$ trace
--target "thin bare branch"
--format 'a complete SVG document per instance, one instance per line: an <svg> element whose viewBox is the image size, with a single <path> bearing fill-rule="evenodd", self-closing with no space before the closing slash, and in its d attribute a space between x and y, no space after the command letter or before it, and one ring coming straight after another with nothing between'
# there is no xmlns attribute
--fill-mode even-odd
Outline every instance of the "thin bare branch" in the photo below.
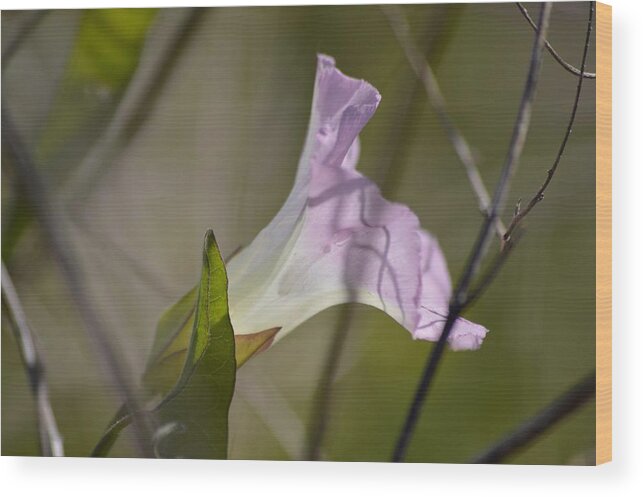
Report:
<svg viewBox="0 0 643 497"><path fill-rule="evenodd" d="M468 143L450 116L446 100L443 95L433 70L413 40L407 20L399 5L382 5L381 9L387 17L394 33L405 54L407 59L417 78L421 81L429 101L448 137L456 154L463 165L472 189L477 198L480 211L485 216L489 216L490 197L479 172L474 155ZM499 238L502 239L505 229L501 219L496 217L495 228Z"/></svg>
<svg viewBox="0 0 643 497"><path fill-rule="evenodd" d="M546 179L524 209L517 209L510 224L503 238L505 241L509 240L515 230L536 205L542 201L545 193L551 182L557 170L567 145L575 120L579 104L584 78L580 76L579 71L578 83L570 117L563 139L552 166L547 172ZM585 41L581 63L581 70L584 71L588 55L591 38L592 26L594 14L594 3L590 1L588 21Z"/></svg>
<svg viewBox="0 0 643 497"><path fill-rule="evenodd" d="M596 73L586 72L582 66L580 70L575 67L564 60L557 52L547 40L545 45L548 51L563 68L572 74L579 76L582 74L584 78L591 79L596 79ZM522 14L534 30L538 28L530 16L526 8L518 1L516 4Z"/></svg>
<svg viewBox="0 0 643 497"><path fill-rule="evenodd" d="M493 232L493 226L506 198L511 179L517 167L529 126L532 106L541 66L545 39L552 7L551 3L547 2L542 6L535 38L532 49L528 73L512 135L507 156L505 160L487 216L484 220L474 247L453 295L443 330L427 361L393 453L393 462L401 462L405 459L406 453L426 398L445 349L449 335L457 319L466 306L469 289L488 247L488 243Z"/></svg>
<svg viewBox="0 0 643 497"><path fill-rule="evenodd" d="M49 396L49 390L43 360L36 344L36 340L28 324L25 313L15 287L3 261L2 266L2 298L15 335L21 357L26 369L31 389L35 399L38 423L39 438L42 456L64 457L64 452L63 440L58 428Z"/></svg>
<svg viewBox="0 0 643 497"><path fill-rule="evenodd" d="M2 104L2 132L3 144L17 173L18 177L24 188L25 196L32 208L35 216L40 225L49 249L58 264L70 294L78 310L86 331L124 403L135 413L134 426L138 435L136 438L142 455L146 457L154 457L154 452L150 444L153 429L149 415L139 408L139 403L130 379L129 369L125 367L120 355L116 352L107 332L88 298L88 289L80 267L74 259L65 227L59 222L62 218L59 208L52 198L33 161L29 152L15 128L9 116L6 102Z"/></svg>
<svg viewBox="0 0 643 497"><path fill-rule="evenodd" d="M581 380L567 391L544 408L533 417L523 423L498 442L470 462L479 464L493 464L500 463L527 446L552 427L576 411L595 396L596 388L596 379L595 370L593 372Z"/></svg>

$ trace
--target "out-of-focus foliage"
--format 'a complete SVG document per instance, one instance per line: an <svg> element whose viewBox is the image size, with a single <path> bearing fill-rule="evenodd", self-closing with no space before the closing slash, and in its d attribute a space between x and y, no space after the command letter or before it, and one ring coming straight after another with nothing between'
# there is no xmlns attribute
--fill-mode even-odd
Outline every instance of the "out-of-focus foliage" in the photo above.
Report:
<svg viewBox="0 0 643 497"><path fill-rule="evenodd" d="M90 144L100 129L96 129L96 124L109 115L123 90L130 80L138 64L139 58L146 36L156 14L156 9L91 9L82 12L75 44L69 58L68 66L49 118L50 122L40 144L39 155L41 161L47 161L62 153L62 149L72 149L75 156Z"/></svg>
<svg viewBox="0 0 643 497"><path fill-rule="evenodd" d="M50 110L40 115L46 125L38 135L34 153L39 165L48 171L57 188L67 179L68 174L76 168L103 129L136 69L146 36L158 9L92 9L82 11L78 19L74 43L52 98ZM9 207L10 216L6 220L3 216L3 236L2 247L3 257L10 259L15 244L30 220L29 216L22 215L27 206L18 201ZM56 17L58 13L44 14ZM30 40L22 42L28 45Z"/></svg>
<svg viewBox="0 0 643 497"><path fill-rule="evenodd" d="M156 9L94 9L84 11L77 37L77 42L71 54L67 77L70 84L85 85L90 84L112 91L118 91L125 86L137 65L141 48L149 27L156 13Z"/></svg>
<svg viewBox="0 0 643 497"><path fill-rule="evenodd" d="M194 249L206 228L213 227L224 256L247 244L280 208L292 184L308 120L317 51L333 55L344 73L370 81L382 93L382 104L362 135L362 155L357 168L378 182L389 199L408 204L442 244L452 275L457 278L480 225L480 214L465 175L378 6L205 9L146 120L132 140L116 152L107 172L76 213L86 223L73 225L75 256L91 278L92 299L139 374L143 373L160 315L191 287L202 262ZM595 115L593 82L584 85L576 124L560 168L545 199L529 217L523 239L494 285L466 316L491 330L482 349L474 353L448 353L408 454L410 461L465 462L594 368ZM494 184L505 154L525 76L533 33L513 4L404 6L416 39L432 61L452 115L475 150L486 185ZM331 460L387 460L431 344L412 341L406 332L380 312L351 306L353 320L339 322L347 336L322 455ZM35 229L21 231L9 266L34 331L43 343L54 406L69 455L88 455L119 404L95 358L46 248ZM230 419L230 458L283 459L302 457L309 412L330 339L344 311L327 310L239 370ZM88 144L109 122L109 112L87 119L78 136L57 103L81 29L82 12L50 12L3 73L3 99L33 150L39 150L46 134L67 140L44 147L53 153L38 152L51 185L64 184L69 168L81 160ZM555 155L569 116L577 80L546 56L533 113L533 122L509 199L529 198L540 184ZM10 333L2 332L2 445L4 454L37 454L32 400ZM590 459L595 439L593 406L588 405L509 462L563 464ZM567 61L579 63L586 24L585 3L556 3L548 39ZM12 188L10 164L3 163L3 234L11 211L6 205L20 194ZM148 26L163 33L185 10L160 10ZM111 454L125 456L134 454L125 432ZM87 108L80 92L65 100L69 107ZM118 87L108 104L113 109L125 87ZM145 22L135 11L128 11L137 27ZM12 28L3 13L3 37Z"/></svg>

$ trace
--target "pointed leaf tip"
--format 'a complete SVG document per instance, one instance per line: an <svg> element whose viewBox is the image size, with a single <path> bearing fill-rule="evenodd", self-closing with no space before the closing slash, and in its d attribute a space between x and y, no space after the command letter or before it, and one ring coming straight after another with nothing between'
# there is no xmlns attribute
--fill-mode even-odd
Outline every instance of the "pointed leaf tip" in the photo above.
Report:
<svg viewBox="0 0 643 497"><path fill-rule="evenodd" d="M234 389L236 369L234 332L230 321L227 300L227 278L224 264L212 230L207 230L205 237L203 255L203 265L196 306L192 335L183 370L179 382L162 403L157 410L161 428L158 434L157 449L161 457L205 458L222 459L227 458L228 412Z"/></svg>

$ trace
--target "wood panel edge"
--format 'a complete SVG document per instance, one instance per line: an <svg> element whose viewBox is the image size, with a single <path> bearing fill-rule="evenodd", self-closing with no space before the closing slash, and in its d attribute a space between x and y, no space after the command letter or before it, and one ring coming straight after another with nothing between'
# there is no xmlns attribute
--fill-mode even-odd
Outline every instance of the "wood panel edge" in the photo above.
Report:
<svg viewBox="0 0 643 497"><path fill-rule="evenodd" d="M612 8L607 4L596 2L596 192L596 377L596 465L612 461L612 223L611 219L612 209Z"/></svg>

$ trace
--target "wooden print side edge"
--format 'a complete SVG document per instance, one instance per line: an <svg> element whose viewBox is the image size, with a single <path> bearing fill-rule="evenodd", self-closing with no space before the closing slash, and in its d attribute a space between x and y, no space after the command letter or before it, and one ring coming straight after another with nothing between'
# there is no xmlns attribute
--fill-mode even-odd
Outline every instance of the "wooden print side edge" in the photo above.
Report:
<svg viewBox="0 0 643 497"><path fill-rule="evenodd" d="M596 464L601 464L612 460L612 284L611 262L612 258L612 224L611 219L612 191L612 16L611 6L596 2L596 63L597 67L596 90L596 371Z"/></svg>

